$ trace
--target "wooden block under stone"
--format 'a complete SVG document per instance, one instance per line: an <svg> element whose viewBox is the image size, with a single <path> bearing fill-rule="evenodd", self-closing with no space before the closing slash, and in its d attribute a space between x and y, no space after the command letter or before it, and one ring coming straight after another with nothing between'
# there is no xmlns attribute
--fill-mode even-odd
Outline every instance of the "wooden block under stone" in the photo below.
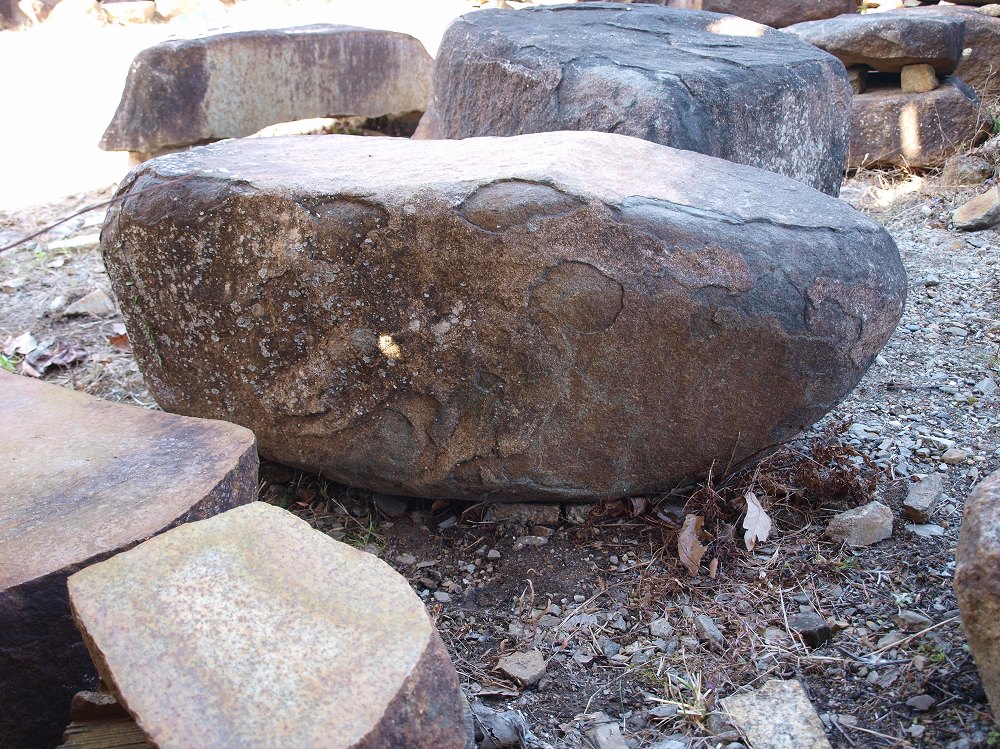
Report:
<svg viewBox="0 0 1000 749"><path fill-rule="evenodd" d="M0 422L8 426L0 432L0 735L2 749L49 749L58 743L67 721L73 694L97 686L97 676L70 615L65 579L77 570L115 554L180 523L209 516L256 498L257 460L254 435L250 430L223 422L183 417L114 403L24 377L0 372Z"/></svg>

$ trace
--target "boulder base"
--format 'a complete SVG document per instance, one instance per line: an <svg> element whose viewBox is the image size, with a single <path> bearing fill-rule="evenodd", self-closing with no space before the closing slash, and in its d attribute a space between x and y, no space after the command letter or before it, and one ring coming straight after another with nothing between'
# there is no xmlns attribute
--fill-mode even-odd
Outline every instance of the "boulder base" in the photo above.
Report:
<svg viewBox="0 0 1000 749"><path fill-rule="evenodd" d="M454 141L324 136L231 141L155 159L131 173L101 235L104 255L147 386L166 410L231 419L253 428L267 457L387 494L470 499L582 501L659 490L709 470L762 455L818 419L855 385L900 319L905 275L890 235L846 204L779 175L622 136L588 131Z"/></svg>
<svg viewBox="0 0 1000 749"><path fill-rule="evenodd" d="M995 717L1000 715L1000 472L995 472L978 485L966 501L960 537L956 553L955 587L963 624L969 644Z"/></svg>
<svg viewBox="0 0 1000 749"><path fill-rule="evenodd" d="M418 40L402 33L334 25L311 26L221 33L197 38L165 41L140 52L132 63L120 104L99 145L103 149L149 154L219 139L249 136L272 124L311 118L350 115L373 117L423 111L431 97L432 60Z"/></svg>
<svg viewBox="0 0 1000 749"><path fill-rule="evenodd" d="M48 749L58 743L74 692L95 686L97 677L71 619L66 591L66 577L80 568L114 554L177 524L206 517L256 498L257 460L253 433L235 425L188 418L111 403L23 377L0 373L0 421L18 427L0 432L3 496L0 502L0 734L4 748L34 747Z"/></svg>
<svg viewBox="0 0 1000 749"><path fill-rule="evenodd" d="M566 130L593 130L628 135L777 172L833 195L839 194L848 135L851 91L843 67L829 56L794 37L736 17L642 5L583 3L512 12L500 10L479 11L459 18L448 28L435 62L434 99L414 137L427 138L459 138Z"/></svg>
<svg viewBox="0 0 1000 749"><path fill-rule="evenodd" d="M939 166L952 156L969 148L982 131L979 99L972 90L957 78L948 77L935 90L927 93L907 93L891 88L870 89L854 98L853 121L848 164L852 167L875 166L902 166L916 168Z"/></svg>
<svg viewBox="0 0 1000 749"><path fill-rule="evenodd" d="M157 749L287 748L370 749L405 746L414 749L466 749L470 741L458 678L444 646L422 604L404 579L378 558L331 539L288 512L264 503L253 503L205 521L188 524L70 577L68 585L74 616L103 678Z"/></svg>

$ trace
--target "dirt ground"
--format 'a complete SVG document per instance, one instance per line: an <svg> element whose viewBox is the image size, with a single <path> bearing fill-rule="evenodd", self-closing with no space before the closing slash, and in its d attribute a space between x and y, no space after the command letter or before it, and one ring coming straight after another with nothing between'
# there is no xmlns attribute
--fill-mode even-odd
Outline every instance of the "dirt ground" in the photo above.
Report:
<svg viewBox="0 0 1000 749"><path fill-rule="evenodd" d="M1000 738L963 636L951 582L964 498L977 482L1000 464L1000 232L960 233L949 227L951 210L983 187L945 188L936 175L868 172L847 182L843 197L890 229L899 246L911 283L903 321L856 391L821 423L756 469L666 496L637 497L593 507L546 505L492 507L371 495L272 464L261 466L261 498L299 513L321 531L377 554L406 576L434 616L470 698L498 709L518 709L541 739L559 747L591 747L585 731L608 716L633 748L727 747L740 740L719 718L717 699L775 678L796 678L804 685L834 747L1000 747ZM11 352L0 363L21 370L13 339L68 364L43 371L44 380L117 401L155 408L129 351L121 318L115 311L66 315L68 306L95 291L111 292L96 244L103 208L78 214L54 230L0 254L0 342ZM893 508L893 537L862 550L842 547L821 535L833 514L874 498ZM32 206L0 208L0 248L113 195L111 186ZM945 496L929 525L910 527L901 505L911 480L937 472L944 480ZM693 577L678 560L677 533L688 514L700 514L712 537L699 574ZM747 552L739 525L746 491L758 495L776 525L769 540ZM546 661L540 682L525 688L496 668L501 656L538 649ZM832 640L812 648L789 625L796 614L815 611L831 625Z"/></svg>

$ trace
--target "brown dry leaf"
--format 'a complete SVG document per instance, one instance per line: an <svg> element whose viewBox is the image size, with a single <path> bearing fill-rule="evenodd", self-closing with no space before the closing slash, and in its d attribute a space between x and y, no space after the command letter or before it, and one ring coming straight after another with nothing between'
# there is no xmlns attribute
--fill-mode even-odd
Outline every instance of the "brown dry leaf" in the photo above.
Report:
<svg viewBox="0 0 1000 749"><path fill-rule="evenodd" d="M748 550L752 551L758 542L766 541L772 528L772 522L753 491L747 491L744 497L747 503L746 514L741 526L746 530L744 538Z"/></svg>
<svg viewBox="0 0 1000 749"><path fill-rule="evenodd" d="M693 577L698 574L701 560L706 551L706 547L701 544L699 539L705 519L699 515L689 514L685 516L684 522L678 537L678 553L681 561Z"/></svg>
<svg viewBox="0 0 1000 749"><path fill-rule="evenodd" d="M129 338L127 334L113 335L109 336L108 341L109 345L116 349L124 351L129 351L131 350Z"/></svg>

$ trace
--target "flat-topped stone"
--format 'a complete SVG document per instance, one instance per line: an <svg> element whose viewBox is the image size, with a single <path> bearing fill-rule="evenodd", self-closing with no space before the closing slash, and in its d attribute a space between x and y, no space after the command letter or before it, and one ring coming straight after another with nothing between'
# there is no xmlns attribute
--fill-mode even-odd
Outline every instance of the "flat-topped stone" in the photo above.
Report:
<svg viewBox="0 0 1000 749"><path fill-rule="evenodd" d="M132 173L103 230L103 252L149 391L166 410L231 419L255 429L263 455L354 485L397 496L583 501L660 490L711 468L762 455L818 419L854 386L898 322L905 289L905 275L890 235L846 204L773 173L616 134L569 131L502 138L435 141L329 136L231 141L153 160Z"/></svg>
<svg viewBox="0 0 1000 749"><path fill-rule="evenodd" d="M1000 681L1000 472L994 472L976 487L966 500L959 542L956 551L955 588L964 629L978 670L998 725L1000 724Z"/></svg>
<svg viewBox="0 0 1000 749"><path fill-rule="evenodd" d="M778 28L797 23L827 18L857 11L857 0L797 0L793 2L777 2L773 0L652 0L660 5L736 15L763 24ZM643 3L648 0L636 0Z"/></svg>
<svg viewBox="0 0 1000 749"><path fill-rule="evenodd" d="M983 123L980 117L980 101L974 92L958 78L948 76L936 90L924 93L906 93L899 89L887 88L871 89L854 97L851 139L848 161L850 167L893 166L924 168L942 165L948 158L969 148L982 131Z"/></svg>
<svg viewBox="0 0 1000 749"><path fill-rule="evenodd" d="M4 490L0 499L0 732L9 747L51 747L58 743L74 692L96 686L96 677L70 616L65 580L75 570L128 548L172 526L211 515L256 498L257 460L253 434L241 427L116 404L23 377L0 373L0 419L18 428L0 432L0 476Z"/></svg>
<svg viewBox="0 0 1000 749"><path fill-rule="evenodd" d="M544 7L513 13L500 10L479 11L461 17L448 28L435 63L433 102L421 122L415 138L459 138L566 130L593 130L624 134L777 172L834 195L839 193L848 136L851 90L842 66L829 56L787 34L736 17L644 5L585 3Z"/></svg>
<svg viewBox="0 0 1000 749"><path fill-rule="evenodd" d="M372 749L407 747L414 749L466 749L471 740L457 676L446 650L422 604L405 579L378 558L331 539L288 512L264 503L253 503L204 521L182 526L70 577L68 585L74 615L101 675L157 749L283 748Z"/></svg>
<svg viewBox="0 0 1000 749"><path fill-rule="evenodd" d="M432 60L418 40L402 33L322 24L298 27L218 33L195 38L165 41L140 52L131 65L121 102L99 145L103 149L150 153L221 139L248 136L272 124L311 118L350 115L373 117L423 111L431 97Z"/></svg>
<svg viewBox="0 0 1000 749"><path fill-rule="evenodd" d="M899 13L852 13L824 20L814 21L789 26L785 31L836 56L847 66L862 64L880 72L897 73L905 66L924 63L932 65L939 75L948 75L954 71L962 57L965 24L959 19L921 16Z"/></svg>

